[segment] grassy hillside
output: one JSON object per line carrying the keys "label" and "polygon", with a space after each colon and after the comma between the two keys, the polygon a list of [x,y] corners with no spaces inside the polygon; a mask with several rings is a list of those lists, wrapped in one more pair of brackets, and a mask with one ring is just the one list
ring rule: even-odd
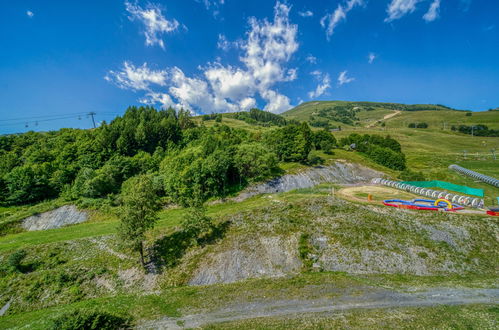
{"label": "grassy hillside", "polygon": [[[333,108],[337,106],[348,106],[358,109],[357,116],[358,120],[355,120],[356,125],[350,125],[335,121],[330,121],[331,125],[340,125],[345,128],[353,126],[366,126],[378,124],[379,125],[378,121],[386,123],[387,127],[396,128],[402,128],[406,127],[411,123],[419,123],[426,122],[432,129],[441,129],[443,128],[450,129],[452,125],[477,125],[481,124],[486,125],[493,129],[499,128],[499,111],[489,111],[473,112],[471,116],[467,115],[468,111],[454,110],[438,105],[408,105],[393,103],[359,102],[335,101],[314,101],[310,102],[306,102],[282,114],[286,118],[294,119],[304,121],[310,121],[313,117],[318,115],[321,110],[326,109]],[[395,115],[388,119],[383,119],[389,115]]]}
{"label": "grassy hillside", "polygon": [[[216,220],[217,225],[226,224],[224,231],[213,241],[188,247],[176,246],[180,220],[185,213],[182,209],[162,210],[158,227],[147,236],[149,255],[159,248],[168,263],[147,274],[138,268],[137,256],[121,246],[115,236],[117,221],[111,209],[107,221],[96,221],[43,232],[19,233],[0,238],[0,262],[5,262],[16,249],[23,248],[27,254],[22,263],[22,273],[3,273],[0,282],[0,306],[14,296],[7,316],[0,320],[0,328],[31,326],[40,329],[50,324],[52,318],[70,310],[86,308],[129,314],[136,320],[153,319],[164,316],[175,317],[226,308],[239,304],[288,299],[323,299],[351,294],[353,289],[356,296],[381,290],[410,291],[434,288],[440,286],[495,287],[497,261],[493,252],[497,250],[497,222],[485,217],[407,211],[395,213],[381,206],[355,203],[328,196],[331,187],[325,185],[293,192],[255,197],[240,203],[228,202],[208,206],[208,214]],[[237,271],[245,275],[261,266],[265,271],[248,277],[278,276],[282,272],[295,277],[280,279],[254,279],[237,283],[195,287],[184,286],[194,275],[214,269],[219,275]],[[247,262],[232,264],[230,254],[242,254]],[[296,257],[298,268],[288,270],[288,263]],[[486,312],[488,307],[476,307],[477,311]],[[273,241],[289,242],[274,246]],[[272,319],[272,323],[286,322]]]}
{"label": "grassy hillside", "polygon": [[[120,191],[101,197],[81,197],[68,199],[65,194],[51,200],[31,205],[13,205],[0,208],[0,224],[4,235],[0,237],[0,307],[10,304],[5,316],[0,316],[0,328],[49,328],[54,318],[75,310],[94,310],[129,316],[137,323],[154,328],[161,324],[177,326],[219,328],[325,328],[329,327],[398,328],[416,320],[424,327],[458,327],[492,328],[498,313],[497,306],[489,301],[469,301],[463,306],[422,306],[417,292],[428,291],[429,297],[438,297],[440,288],[450,288],[452,297],[471,295],[473,288],[482,288],[496,294],[498,262],[497,258],[499,225],[497,219],[480,214],[456,214],[392,209],[379,204],[384,198],[415,198],[410,194],[386,187],[343,186],[326,183],[310,188],[275,194],[258,195],[239,202],[231,199],[239,190],[207,196],[205,209],[212,221],[201,235],[190,237],[184,229],[186,219],[191,219],[191,213],[167,196],[163,196],[163,208],[158,213],[159,219],[154,229],[148,231],[145,240],[147,270],[141,268],[137,252],[128,249],[118,238]],[[357,118],[352,125],[336,122],[343,130],[332,132],[338,141],[352,133],[390,135],[399,142],[410,170],[422,172],[427,179],[437,179],[485,189],[487,204],[491,205],[499,194],[499,189],[461,176],[446,168],[453,163],[499,178],[499,160],[492,160],[489,149],[499,149],[499,138],[473,137],[438,127],[440,116],[462,116],[463,123],[481,123],[495,128],[497,112],[475,113],[471,115],[437,106],[332,101],[304,104],[284,114],[286,119],[308,120],[322,110],[341,105]],[[300,130],[303,125],[280,126],[279,117],[273,122],[243,120],[234,114],[206,118],[198,117],[191,119],[202,127],[186,131],[185,139],[191,143],[205,133],[208,143],[214,135],[221,143],[245,139],[251,142],[249,150],[258,147],[265,151],[280,142],[277,138],[270,144],[263,144],[266,135],[280,129]],[[90,214],[87,222],[56,229],[28,232],[21,229],[18,222],[25,217],[46,211],[68,203],[73,203]],[[375,163],[364,154],[339,146],[330,153],[313,150],[326,163],[343,160],[373,168],[396,180],[402,173]],[[305,161],[280,159],[275,165],[281,174],[301,172],[309,167]],[[160,167],[163,172],[153,172],[154,162],[143,155],[142,160],[159,179],[171,174],[172,165],[179,162],[176,158]],[[334,314],[328,309],[339,301],[375,309],[361,310],[351,308]],[[428,122],[428,129],[406,128],[406,120]],[[399,306],[401,295],[414,295],[415,305]],[[303,306],[324,307],[327,314],[309,314]],[[209,160],[214,164],[233,149],[227,147]],[[154,152],[159,157],[172,157],[184,146],[180,144],[165,155]],[[210,163],[197,154],[196,158],[186,158],[185,163]],[[116,169],[120,163],[110,161],[103,169]],[[191,323],[207,314],[204,323]],[[33,163],[45,158],[35,153]],[[320,127],[304,133],[316,135]],[[205,144],[191,145],[193,152]],[[171,178],[172,183],[178,184],[178,175]],[[368,193],[373,195],[373,201],[366,200]],[[289,314],[274,314],[283,309]],[[384,127],[377,122],[383,117]]]}

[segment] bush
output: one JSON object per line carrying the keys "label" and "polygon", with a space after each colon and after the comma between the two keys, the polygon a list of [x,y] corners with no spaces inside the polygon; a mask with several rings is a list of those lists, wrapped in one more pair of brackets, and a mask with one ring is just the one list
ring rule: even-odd
{"label": "bush", "polygon": [[320,156],[317,151],[310,151],[309,155],[308,153],[307,161],[309,165],[319,165],[324,163],[324,159],[321,157]]}
{"label": "bush", "polygon": [[375,145],[369,147],[366,153],[371,159],[377,163],[392,169],[397,170],[404,170],[406,166],[405,161],[405,155],[402,153],[396,152],[388,148]]}
{"label": "bush", "polygon": [[466,115],[464,116],[472,116],[472,112],[466,112]]}
{"label": "bush", "polygon": [[131,320],[129,317],[125,317],[114,315],[106,312],[92,311],[76,310],[65,314],[64,314],[53,320],[51,329],[63,330],[92,329],[131,329]]}
{"label": "bush", "polygon": [[22,250],[18,250],[9,256],[8,260],[8,264],[13,270],[17,271],[22,272],[22,267],[21,263],[24,258],[25,258],[27,254],[26,251],[21,249]]}

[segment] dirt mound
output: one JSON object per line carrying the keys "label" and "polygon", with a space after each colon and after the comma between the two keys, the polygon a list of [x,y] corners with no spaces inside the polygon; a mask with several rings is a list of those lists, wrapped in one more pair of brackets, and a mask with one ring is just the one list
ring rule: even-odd
{"label": "dirt mound", "polygon": [[333,164],[328,166],[318,166],[308,170],[295,174],[289,174],[258,185],[249,187],[236,198],[236,201],[241,201],[245,199],[259,194],[285,192],[297,189],[308,188],[312,187],[321,183],[353,184],[362,183],[367,183],[374,178],[383,176],[383,173],[374,170],[360,165],[337,161]]}
{"label": "dirt mound", "polygon": [[44,230],[58,228],[68,225],[75,224],[83,222],[87,220],[88,216],[86,212],[78,211],[75,205],[66,205],[48,212],[43,213],[31,216],[23,220],[22,224],[23,228],[29,231]]}

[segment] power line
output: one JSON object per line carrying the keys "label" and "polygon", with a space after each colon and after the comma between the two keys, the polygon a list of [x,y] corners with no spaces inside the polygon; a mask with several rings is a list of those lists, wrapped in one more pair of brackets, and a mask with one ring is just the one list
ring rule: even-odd
{"label": "power line", "polygon": [[64,114],[44,115],[35,116],[25,117],[14,118],[4,119],[0,119],[1,122],[10,121],[22,121],[29,120],[35,118],[50,118],[65,117],[65,118],[68,116],[81,116],[87,114],[86,112],[82,112],[78,113]]}

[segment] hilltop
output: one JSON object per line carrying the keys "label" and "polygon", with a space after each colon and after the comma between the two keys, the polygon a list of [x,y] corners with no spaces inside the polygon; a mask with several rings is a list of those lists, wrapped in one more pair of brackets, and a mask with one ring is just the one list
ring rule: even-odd
{"label": "hilltop", "polygon": [[449,129],[453,126],[466,125],[478,125],[483,124],[495,129],[499,128],[499,112],[493,110],[474,112],[463,110],[458,110],[442,105],[420,104],[410,105],[395,103],[363,102],[335,101],[313,101],[303,103],[281,115],[286,118],[309,122],[312,126],[321,127],[327,124],[335,128],[339,126],[344,128],[355,127],[371,127],[384,125],[391,128],[405,128],[411,123],[427,123],[430,128],[437,129]]}

